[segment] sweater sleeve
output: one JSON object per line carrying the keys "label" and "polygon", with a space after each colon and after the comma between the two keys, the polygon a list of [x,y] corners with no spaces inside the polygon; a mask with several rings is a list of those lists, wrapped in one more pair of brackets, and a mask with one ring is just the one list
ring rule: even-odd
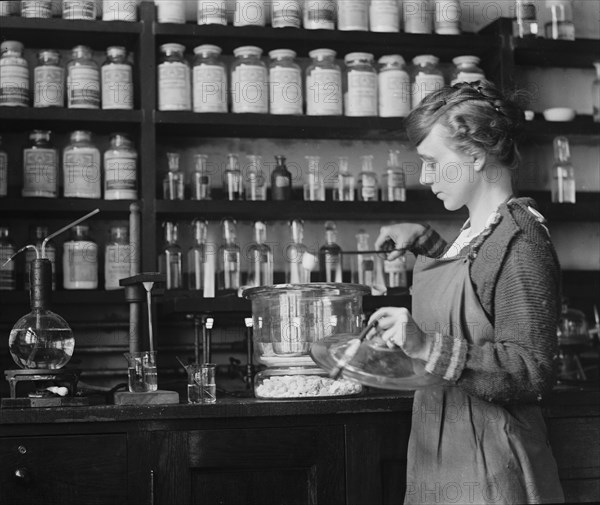
{"label": "sweater sleeve", "polygon": [[530,241],[521,238],[506,259],[499,271],[494,295],[493,340],[482,345],[474,345],[460,337],[448,335],[436,335],[426,367],[426,371],[454,382],[470,395],[499,403],[535,401],[551,390],[555,379],[555,359],[558,348],[556,332],[560,294],[558,264],[550,246],[537,246]]}
{"label": "sweater sleeve", "polygon": [[447,246],[446,241],[429,225],[425,225],[425,230],[410,246],[408,250],[414,254],[415,256],[420,255],[428,257],[437,257],[441,255]]}

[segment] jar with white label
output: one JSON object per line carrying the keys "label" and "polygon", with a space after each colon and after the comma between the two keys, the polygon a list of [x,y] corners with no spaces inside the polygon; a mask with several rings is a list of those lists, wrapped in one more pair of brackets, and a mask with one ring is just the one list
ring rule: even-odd
{"label": "jar with white label", "polygon": [[304,0],[303,11],[303,25],[305,29],[322,29],[335,30],[336,8],[335,0]]}
{"label": "jar with white label", "polygon": [[95,20],[97,15],[96,3],[95,0],[62,0],[62,15],[63,19],[76,20]]}
{"label": "jar with white label", "polygon": [[6,106],[29,107],[29,67],[27,61],[23,56],[24,47],[22,43],[17,41],[5,41],[0,44],[0,106]]}
{"label": "jar with white label", "polygon": [[29,134],[30,145],[23,150],[23,180],[22,197],[35,197],[58,198],[58,183],[59,163],[58,150],[51,144],[50,139],[51,132],[44,130],[35,130]]}
{"label": "jar with white label", "polygon": [[89,226],[81,224],[71,228],[71,235],[69,240],[64,242],[63,247],[63,288],[66,290],[77,289],[97,289],[98,285],[98,246],[89,236]]}
{"label": "jar with white label", "polygon": [[34,70],[34,107],[42,108],[45,107],[64,107],[64,70],[60,64],[60,52],[53,50],[43,50],[38,53],[38,64]]}
{"label": "jar with white label", "polygon": [[8,158],[7,154],[2,145],[2,138],[0,135],[0,197],[6,197],[8,192]]}
{"label": "jar with white label", "polygon": [[309,52],[311,62],[306,71],[306,84],[305,88],[306,110],[307,115],[312,116],[337,116],[342,115],[343,111],[342,100],[342,76],[341,69],[335,61],[336,51],[329,49],[316,49]]}
{"label": "jar with white label", "polygon": [[343,31],[368,31],[369,27],[369,5],[367,1],[363,0],[337,0],[337,8],[338,30]]}
{"label": "jar with white label", "polygon": [[404,22],[404,32],[416,34],[429,34],[433,33],[433,19],[434,7],[430,0],[411,0],[403,3],[403,9],[402,13]]}
{"label": "jar with white label", "polygon": [[436,34],[445,35],[460,35],[461,31],[460,25],[461,9],[459,0],[434,0],[434,6],[435,10],[434,19],[434,30]]}
{"label": "jar with white label", "polygon": [[110,147],[104,154],[104,200],[118,200],[137,199],[137,151],[135,150],[131,141],[126,135],[119,133],[111,134],[110,141]]}
{"label": "jar with white label", "polygon": [[103,0],[103,10],[102,21],[120,21],[137,22],[137,0]]}
{"label": "jar with white label", "polygon": [[370,31],[375,32],[399,32],[400,28],[400,7],[397,0],[371,0],[369,11],[369,23]]}
{"label": "jar with white label", "polygon": [[[52,18],[52,0],[22,0],[20,3],[20,7],[21,17],[28,18]],[[13,2],[1,2],[9,4]]]}
{"label": "jar with white label", "polygon": [[355,52],[346,55],[345,60],[346,68],[344,82],[344,104],[346,116],[378,116],[378,83],[377,72],[373,65],[373,55],[369,53]]}
{"label": "jar with white label", "polygon": [[237,27],[246,26],[265,26],[266,22],[266,9],[265,0],[235,0],[235,7],[233,25]]}
{"label": "jar with white label", "polygon": [[[29,243],[35,246],[38,252],[41,252],[43,241],[49,234],[47,226],[35,225],[31,225],[29,231]],[[44,250],[45,257],[51,262],[52,289],[56,291],[56,248],[51,240],[46,242]],[[29,248],[25,251],[25,255],[24,288],[25,290],[29,290],[30,286],[30,275],[31,265],[37,254],[35,250]]]}
{"label": "jar with white label", "polygon": [[107,48],[107,59],[103,64],[101,69],[102,83],[102,109],[111,110],[133,110],[133,88],[132,67],[127,58],[127,52],[124,46],[111,46]]}
{"label": "jar with white label", "polygon": [[269,67],[270,105],[269,109],[271,114],[280,114],[301,115],[303,111],[302,79],[300,67],[295,61],[296,55],[295,51],[287,49],[277,49],[269,52],[269,56],[271,60]]}
{"label": "jar with white label", "polygon": [[480,61],[481,61],[479,57],[471,55],[457,56],[452,60],[455,66],[452,76],[451,85],[453,85],[459,82],[467,82],[467,83],[484,80],[486,79],[484,72],[479,66]]}
{"label": "jar with white label", "polygon": [[286,28],[284,27],[300,28],[302,24],[302,15],[301,0],[271,0],[271,26],[274,28]]}
{"label": "jar with white label", "polygon": [[413,67],[412,90],[412,108],[414,108],[428,95],[442,88],[445,83],[443,74],[439,66],[439,58],[432,55],[418,55],[412,59]]}
{"label": "jar with white label", "polygon": [[227,112],[227,78],[225,65],[220,57],[221,53],[221,48],[215,45],[206,44],[195,47],[194,52],[195,56],[193,70],[193,112],[215,112],[220,113]]}
{"label": "jar with white label", "polygon": [[161,111],[187,111],[191,110],[191,72],[189,64],[184,56],[185,46],[175,43],[168,43],[160,46],[160,55],[158,67],[158,109]]}
{"label": "jar with white label", "polygon": [[227,9],[226,0],[197,0],[197,25],[204,25],[215,24],[220,25],[227,25]]}
{"label": "jar with white label", "polygon": [[70,144],[65,147],[63,151],[63,193],[65,198],[80,198],[101,199],[101,163],[100,150],[92,143],[91,132],[78,130],[71,133],[70,138]]}
{"label": "jar with white label", "polygon": [[110,230],[110,238],[105,247],[104,266],[105,290],[114,290],[123,288],[119,284],[120,279],[126,278],[130,276],[130,247],[128,235],[128,226],[113,226]]}
{"label": "jar with white label", "polygon": [[409,113],[411,109],[411,91],[410,76],[406,68],[405,61],[403,57],[399,55],[384,55],[378,61],[379,65],[378,82],[378,108],[380,117],[406,117]]}
{"label": "jar with white label", "polygon": [[72,53],[72,58],[67,65],[67,108],[88,109],[98,109],[100,106],[100,71],[98,65],[92,58],[92,50],[86,46],[80,45],[73,48]]}
{"label": "jar with white label", "polygon": [[169,23],[184,24],[186,20],[185,13],[185,0],[155,0],[157,21],[160,23]]}
{"label": "jar with white label", "polygon": [[266,64],[261,59],[262,49],[255,46],[243,46],[234,49],[235,60],[232,66],[231,73],[231,86],[232,112],[237,113],[268,113],[268,72]]}

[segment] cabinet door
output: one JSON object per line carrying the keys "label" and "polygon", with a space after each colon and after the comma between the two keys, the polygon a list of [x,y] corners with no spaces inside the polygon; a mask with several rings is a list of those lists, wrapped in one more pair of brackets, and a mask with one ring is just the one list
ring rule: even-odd
{"label": "cabinet door", "polygon": [[22,437],[6,438],[0,439],[0,503],[7,505],[45,504],[50,505],[104,505],[109,503],[113,505],[126,504],[127,484],[126,439],[125,435],[80,435],[75,436]]}

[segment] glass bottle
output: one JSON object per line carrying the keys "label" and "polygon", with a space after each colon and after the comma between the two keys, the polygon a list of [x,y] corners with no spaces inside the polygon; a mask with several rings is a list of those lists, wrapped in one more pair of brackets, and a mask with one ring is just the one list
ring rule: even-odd
{"label": "glass bottle", "polygon": [[63,288],[67,290],[76,289],[97,289],[98,285],[98,246],[89,236],[89,226],[80,224],[71,228],[71,234],[70,239],[63,244]]}
{"label": "glass bottle", "polygon": [[383,259],[383,267],[384,283],[386,287],[387,293],[389,295],[396,293],[408,287],[407,274],[406,259],[406,255],[401,255],[392,260]]}
{"label": "glass bottle", "polygon": [[271,175],[271,199],[276,201],[289,200],[291,199],[292,184],[292,175],[288,170],[286,164],[286,158],[281,155],[275,155],[276,162],[276,166]]}
{"label": "glass bottle", "polygon": [[399,161],[399,151],[395,150],[390,150],[389,152],[386,172],[384,176],[384,186],[382,191],[383,201],[395,201],[406,202],[406,181],[405,172]]}
{"label": "glass bottle", "polygon": [[243,177],[239,165],[238,155],[230,153],[228,153],[227,167],[223,174],[223,191],[227,200],[233,201],[236,200],[243,200],[244,198]]}
{"label": "glass bottle", "polygon": [[309,254],[307,249],[303,242],[304,234],[304,222],[299,219],[295,219],[290,222],[290,230],[292,243],[286,247],[286,283],[290,283],[294,284],[301,283],[310,283],[310,269],[306,268],[306,262],[305,257]]}
{"label": "glass bottle", "polygon": [[461,82],[465,82],[469,83],[486,79],[484,72],[479,66],[481,60],[479,57],[471,55],[461,56],[455,57],[452,61],[455,66],[452,76],[451,85]]}
{"label": "glass bottle", "polygon": [[64,70],[60,64],[60,53],[55,50],[43,50],[38,52],[38,64],[34,70],[34,107],[40,108],[45,107],[64,107]]}
{"label": "glass bottle", "polygon": [[100,106],[100,97],[101,83],[99,67],[92,57],[92,49],[86,46],[80,45],[72,48],[72,58],[67,64],[67,104],[68,108],[86,109],[98,109]]}
{"label": "glass bottle", "polygon": [[324,226],[325,228],[325,244],[319,250],[319,258],[320,282],[337,283],[342,282],[342,248],[336,243],[337,239],[337,229],[336,224],[332,221],[326,221]]}
{"label": "glass bottle", "polygon": [[266,231],[266,224],[261,221],[254,222],[254,237],[255,243],[250,245],[248,251],[249,265],[248,280],[247,284],[254,287],[258,286],[273,285],[273,254],[271,249],[266,243],[267,238]]}
{"label": "glass bottle", "polygon": [[[356,260],[354,268],[353,282],[371,287],[375,284],[375,259],[373,255],[368,253],[362,254],[360,253],[356,255]],[[357,242],[357,251],[369,251],[369,234],[363,229],[359,229],[358,233],[355,235]]]}
{"label": "glass bottle", "polygon": [[195,160],[192,184],[192,200],[211,200],[211,178],[207,166],[207,162],[208,156],[204,154],[193,155]]}
{"label": "glass bottle", "polygon": [[595,60],[594,65],[596,72],[596,76],[592,84],[592,92],[593,114],[593,120],[596,122],[600,122],[600,60]]}
{"label": "glass bottle", "polygon": [[106,49],[107,58],[101,67],[102,85],[102,109],[111,110],[133,110],[133,88],[132,67],[127,58],[127,52],[125,47],[119,46],[111,46]]}
{"label": "glass bottle", "polygon": [[5,264],[5,262],[15,254],[16,250],[15,245],[10,236],[10,229],[4,226],[0,226],[0,290],[16,290],[16,269],[15,262],[11,261]]}
{"label": "glass bottle", "polygon": [[23,150],[23,180],[22,197],[35,197],[58,198],[58,184],[59,162],[58,151],[50,141],[51,132],[46,130],[35,130],[29,135],[30,145]]}
{"label": "glass bottle", "polygon": [[137,14],[137,3],[130,0],[103,0],[102,21],[117,21],[136,22],[138,17]]}
{"label": "glass bottle", "polygon": [[183,24],[186,22],[185,9],[185,0],[155,0],[156,8],[156,15],[158,23],[170,23]]}
{"label": "glass bottle", "polygon": [[371,0],[369,11],[369,26],[371,32],[386,32],[390,33],[399,32],[400,28],[400,4],[395,0]]}
{"label": "glass bottle", "polygon": [[208,222],[200,219],[194,219],[191,224],[193,235],[193,242],[187,253],[187,273],[188,281],[187,285],[189,290],[198,291],[202,294],[204,290],[205,278],[205,272],[207,260],[207,250],[206,246],[208,231]]}
{"label": "glass bottle", "polygon": [[304,0],[303,11],[303,27],[310,30],[317,29],[335,30],[336,6],[334,0]]}
{"label": "glass bottle", "polygon": [[338,157],[339,167],[338,180],[333,192],[333,201],[355,201],[355,194],[356,178],[349,171],[348,158],[344,156]]}
{"label": "glass bottle", "polygon": [[168,172],[163,180],[163,198],[166,200],[184,200],[185,179],[184,174],[180,169],[180,153],[169,152],[171,153],[167,153],[168,163]]}
{"label": "glass bottle", "polygon": [[409,2],[402,2],[403,9],[402,16],[404,20],[404,32],[416,34],[429,34],[433,33],[433,14],[435,9],[429,0],[412,0]]}
{"label": "glass bottle", "polygon": [[72,20],[95,20],[97,16],[96,4],[95,0],[62,0],[62,18]]}
{"label": "glass bottle", "polygon": [[164,240],[165,244],[159,256],[160,264],[160,272],[166,274],[166,289],[170,290],[175,289],[180,289],[183,287],[182,282],[182,253],[181,248],[178,242],[178,227],[177,223],[166,221],[162,223],[164,231]]}
{"label": "glass bottle", "polygon": [[302,13],[301,0],[271,0],[271,26],[274,28],[286,28],[284,27],[300,28],[302,24]]}
{"label": "glass bottle", "polygon": [[414,108],[428,95],[442,88],[445,83],[443,74],[439,66],[439,58],[432,55],[420,55],[413,58],[412,62],[414,67],[413,70],[413,83],[412,108]]}
{"label": "glass bottle", "polygon": [[[52,0],[21,0],[20,5],[20,9],[21,17],[26,18],[52,18]],[[13,3],[11,2],[5,2],[8,3]]]}
{"label": "glass bottle", "polygon": [[460,25],[461,9],[459,0],[434,0],[435,15],[434,16],[434,30],[436,34],[445,35],[460,35],[461,31]]}
{"label": "glass bottle", "polygon": [[105,290],[114,290],[123,288],[119,283],[120,279],[126,278],[130,276],[130,260],[131,252],[129,240],[128,226],[114,226],[110,228],[110,238],[105,247],[104,276],[105,278]]}
{"label": "glass bottle", "polygon": [[533,37],[538,37],[538,30],[537,13],[535,3],[529,0],[516,0],[515,5],[515,16],[513,20],[513,36],[518,38]]}
{"label": "glass bottle", "polygon": [[319,168],[320,156],[305,156],[308,162],[308,179],[304,186],[304,201],[325,201],[325,186],[322,180]]}
{"label": "glass bottle", "polygon": [[246,178],[246,190],[245,195],[247,200],[254,201],[265,201],[267,198],[267,185],[266,178],[263,172],[262,165],[262,156],[258,155],[247,155],[248,163],[249,161]]}
{"label": "glass bottle", "polygon": [[575,26],[573,22],[573,12],[571,0],[546,0],[545,4],[550,13],[550,21],[545,24],[545,37],[548,39],[563,40],[575,40]]}
{"label": "glass bottle", "polygon": [[306,114],[310,116],[337,116],[342,115],[343,111],[342,100],[342,77],[341,68],[335,63],[336,51],[329,49],[316,49],[309,52],[311,61],[306,70],[305,88]]}
{"label": "glass bottle", "polygon": [[24,46],[21,42],[15,41],[5,41],[0,44],[0,106],[29,107],[29,68],[27,60],[23,56]]}
{"label": "glass bottle", "polygon": [[270,88],[269,99],[269,110],[270,114],[297,115],[303,114],[303,99],[301,70],[299,66],[295,61],[296,55],[295,51],[287,49],[277,49],[269,52],[269,56],[271,60],[269,67],[269,84]]}
{"label": "glass bottle", "polygon": [[[34,225],[29,228],[29,243],[35,246],[37,250],[41,252],[43,240],[49,235],[47,226]],[[51,281],[52,289],[56,291],[56,248],[52,241],[48,241],[45,246],[45,256],[51,263]],[[30,249],[26,249],[25,254],[24,290],[30,290],[30,277],[31,265],[37,256],[36,251]]]}
{"label": "glass bottle", "polygon": [[110,135],[110,145],[108,150],[104,154],[104,200],[116,200],[137,199],[137,159],[138,155],[129,137],[124,134],[118,133]]}
{"label": "glass bottle", "polygon": [[568,138],[560,136],[554,139],[554,158],[552,188],[552,203],[576,203],[576,186],[573,166],[571,163],[570,148]]}
{"label": "glass bottle", "polygon": [[233,23],[235,27],[248,26],[265,26],[266,22],[266,11],[265,0],[235,0],[235,7]]}
{"label": "glass bottle", "polygon": [[221,57],[221,48],[215,45],[204,44],[194,48],[193,81],[193,111],[200,113],[205,112],[226,113],[228,109],[227,100],[227,84],[226,69]]}
{"label": "glass bottle", "polygon": [[268,87],[268,72],[266,64],[261,59],[262,51],[259,47],[253,46],[243,46],[234,49],[235,60],[231,69],[231,86],[232,112],[237,113],[268,113],[269,102]]}
{"label": "glass bottle", "polygon": [[223,243],[219,249],[218,258],[218,289],[223,292],[237,292],[241,284],[241,252],[237,240],[236,221],[232,219],[226,219],[222,221],[222,233]]}
{"label": "glass bottle", "polygon": [[344,80],[344,107],[346,116],[378,116],[378,81],[377,72],[373,65],[373,55],[369,53],[352,52],[346,55],[345,60],[346,68]]}
{"label": "glass bottle", "polygon": [[161,111],[191,111],[191,73],[189,64],[185,58],[185,46],[175,43],[168,43],[160,46],[159,50],[160,54],[158,68],[158,109]]}
{"label": "glass bottle", "polygon": [[204,25],[213,24],[222,25],[227,25],[227,9],[226,0],[198,0],[197,5],[197,25]]}
{"label": "glass bottle", "polygon": [[91,133],[87,131],[78,130],[71,133],[70,138],[70,144],[65,147],[63,151],[63,195],[67,198],[85,198],[98,199],[102,197],[101,170],[101,158],[99,149],[92,142]]}
{"label": "glass bottle", "polygon": [[378,182],[376,173],[374,172],[372,163],[373,157],[372,155],[361,155],[362,165],[362,169],[358,176],[358,201],[379,201],[378,192]]}
{"label": "glass bottle", "polygon": [[338,30],[343,31],[369,31],[369,2],[364,0],[337,0],[337,10]]}
{"label": "glass bottle", "polygon": [[409,114],[411,106],[411,98],[410,76],[406,68],[405,61],[403,57],[399,55],[384,55],[378,61],[379,65],[378,82],[378,111],[380,117],[405,117]]}
{"label": "glass bottle", "polygon": [[0,198],[7,196],[8,192],[8,158],[7,154],[2,145],[2,138],[0,135]]}

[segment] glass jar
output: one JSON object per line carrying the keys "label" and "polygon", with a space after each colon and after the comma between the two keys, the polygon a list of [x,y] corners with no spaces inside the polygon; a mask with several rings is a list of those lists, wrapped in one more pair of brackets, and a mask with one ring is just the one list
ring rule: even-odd
{"label": "glass jar", "polygon": [[22,43],[17,41],[5,41],[0,44],[0,106],[8,106],[29,107],[29,67],[27,61],[23,56],[24,47]]}
{"label": "glass jar", "polygon": [[302,24],[302,15],[301,0],[271,0],[271,26],[274,28],[286,28],[284,27],[300,28]]}
{"label": "glass jar", "polygon": [[125,47],[119,46],[111,46],[106,49],[107,58],[101,68],[102,84],[102,109],[113,110],[119,109],[126,110],[133,110],[133,88],[132,67],[127,58],[127,52]]}
{"label": "glass jar", "polygon": [[86,198],[97,199],[101,198],[101,162],[100,151],[92,141],[90,131],[74,131],[70,136],[70,144],[65,147],[63,151],[63,195],[67,198]]}
{"label": "glass jar", "polygon": [[[28,18],[52,18],[52,0],[22,0],[20,3],[21,17]],[[5,3],[12,3],[10,2],[2,2]]]}
{"label": "glass jar", "polygon": [[405,61],[403,57],[399,55],[384,55],[378,61],[379,65],[378,82],[378,93],[379,117],[405,117],[409,114],[411,106],[410,94],[410,76],[406,68]]}
{"label": "glass jar", "polygon": [[204,25],[213,24],[222,25],[227,25],[227,9],[226,0],[197,0],[197,25]]}
{"label": "glass jar", "polygon": [[14,261],[11,261],[5,264],[5,262],[15,254],[16,250],[15,245],[10,236],[10,232],[9,228],[0,225],[0,265],[5,265],[0,270],[0,290],[9,290],[11,291],[16,289],[16,266]]}
{"label": "glass jar", "polygon": [[120,21],[137,22],[137,2],[130,0],[103,0],[103,12],[102,21]]}
{"label": "glass jar", "polygon": [[185,10],[185,0],[155,0],[156,8],[156,14],[158,23],[169,23],[184,24],[186,21]]}
{"label": "glass jar", "polygon": [[436,34],[445,35],[460,35],[461,31],[460,25],[461,9],[459,0],[434,0],[434,7],[435,11],[434,20],[434,30]]}
{"label": "glass jar", "polygon": [[235,0],[235,7],[233,23],[235,27],[248,26],[265,26],[266,22],[266,11],[265,0]]}
{"label": "glass jar", "polygon": [[95,0],[62,0],[62,15],[63,19],[76,20],[95,20],[97,16],[96,4]]}
{"label": "glass jar", "polygon": [[309,52],[311,62],[306,70],[306,84],[305,88],[306,102],[306,113],[310,116],[337,116],[342,115],[343,111],[342,102],[342,79],[341,68],[335,63],[336,51],[329,49],[316,49]]}
{"label": "glass jar", "polygon": [[303,114],[303,101],[301,69],[295,61],[296,55],[295,51],[287,49],[277,49],[269,52],[269,56],[271,60],[269,67],[270,104],[269,110],[270,114],[297,115]]}
{"label": "glass jar", "polygon": [[346,55],[345,58],[346,69],[344,79],[344,107],[346,116],[378,116],[378,83],[377,72],[373,64],[373,55],[369,53],[354,52]]}
{"label": "glass jar", "polygon": [[538,33],[537,10],[534,2],[529,0],[516,0],[515,7],[515,15],[513,21],[513,36],[518,38],[531,37],[537,37]]}
{"label": "glass jar", "polygon": [[369,31],[369,3],[364,0],[337,0],[337,8],[338,30],[343,31]]}
{"label": "glass jar", "polygon": [[80,45],[73,48],[72,53],[72,58],[67,64],[67,108],[88,109],[98,109],[100,106],[100,73],[98,65],[92,58],[92,50],[86,46]]}
{"label": "glass jar", "polygon": [[183,45],[174,43],[160,45],[160,55],[158,67],[158,109],[161,111],[187,111],[191,110],[191,72],[189,64],[184,56],[185,48]]}
{"label": "glass jar", "polygon": [[34,107],[42,108],[45,107],[64,107],[64,70],[60,64],[60,52],[53,50],[42,50],[37,54],[38,64],[34,70]]}
{"label": "glass jar", "polygon": [[412,108],[414,108],[428,95],[442,88],[445,84],[443,74],[439,66],[439,58],[432,55],[420,55],[413,58],[412,99]]}
{"label": "glass jar", "polygon": [[234,49],[235,60],[231,69],[231,81],[232,113],[260,113],[264,114],[268,113],[268,72],[266,64],[261,59],[262,49],[255,46],[244,46]]}
{"label": "glass jar", "polygon": [[128,226],[113,226],[110,230],[110,238],[105,247],[104,274],[105,280],[105,290],[114,290],[123,288],[119,285],[119,280],[130,276],[130,250]]}
{"label": "glass jar", "polygon": [[59,164],[58,151],[50,141],[51,132],[44,130],[35,130],[29,135],[30,145],[23,150],[23,180],[22,197],[35,197],[58,198],[58,182]]}
{"label": "glass jar", "polygon": [[596,76],[592,84],[592,93],[593,115],[593,120],[596,122],[600,122],[600,60],[595,60],[594,65],[596,72]]}
{"label": "glass jar", "polygon": [[110,144],[109,149],[104,152],[104,200],[116,200],[137,199],[137,152],[128,136],[120,133],[115,133],[110,136]]}
{"label": "glass jar", "polygon": [[391,32],[389,33],[399,32],[400,28],[400,8],[399,3],[395,0],[371,0],[369,12],[369,26],[371,32]]}
{"label": "glass jar", "polygon": [[89,237],[89,226],[81,224],[71,228],[71,234],[70,239],[63,244],[63,288],[66,290],[77,289],[97,289],[98,285],[98,245]]}
{"label": "glass jar", "polygon": [[454,57],[452,61],[455,66],[452,75],[451,85],[461,82],[466,82],[468,83],[485,80],[486,78],[483,70],[479,67],[480,59],[479,57],[471,55],[467,55],[463,56]]}
{"label": "glass jar", "polygon": [[[41,252],[43,240],[49,235],[48,226],[32,225],[29,230],[29,243],[35,246],[37,251]],[[53,290],[56,290],[56,248],[51,240],[45,243],[45,256],[51,263],[51,275],[52,279],[51,284]],[[32,262],[37,256],[36,251],[28,248],[25,253],[24,290],[30,290],[30,273]]]}
{"label": "glass jar", "polygon": [[408,33],[433,34],[433,16],[434,8],[430,1],[431,0],[412,0],[409,2],[403,2],[404,32]]}
{"label": "glass jar", "polygon": [[548,11],[550,20],[545,25],[545,37],[548,39],[563,40],[576,40],[575,29],[573,21],[572,0],[546,0],[545,4]]}
{"label": "glass jar", "polygon": [[193,112],[210,112],[223,113],[227,112],[227,82],[226,69],[221,57],[221,48],[215,45],[205,44],[194,48],[195,57],[193,67]]}
{"label": "glass jar", "polygon": [[322,29],[333,30],[335,29],[336,5],[334,0],[304,0],[303,11],[303,25],[305,29]]}

